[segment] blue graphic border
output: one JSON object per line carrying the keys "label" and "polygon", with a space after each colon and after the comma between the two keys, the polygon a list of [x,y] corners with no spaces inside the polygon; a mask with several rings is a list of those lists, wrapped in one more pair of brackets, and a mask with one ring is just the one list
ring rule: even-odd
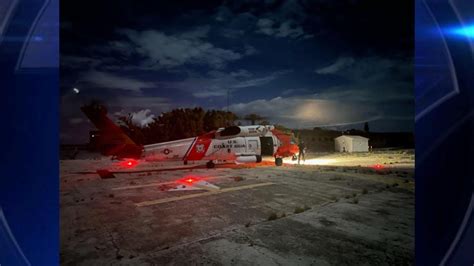
{"label": "blue graphic border", "polygon": [[[4,26],[0,40],[0,86],[2,94],[0,106],[0,112],[3,117],[2,129],[0,135],[2,141],[0,189],[0,265],[59,265],[59,170],[58,139],[59,74],[58,63],[59,47],[58,0],[4,0],[0,8],[8,7],[7,15],[0,18],[0,24]],[[42,35],[46,31],[50,35]]]}

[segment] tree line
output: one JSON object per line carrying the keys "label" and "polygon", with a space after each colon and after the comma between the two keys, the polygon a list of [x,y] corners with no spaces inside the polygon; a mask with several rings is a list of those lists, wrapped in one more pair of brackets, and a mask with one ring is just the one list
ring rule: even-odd
{"label": "tree line", "polygon": [[221,127],[237,125],[238,116],[232,112],[217,110],[205,110],[199,106],[195,108],[182,108],[163,113],[159,116],[154,118],[152,122],[144,126],[137,125],[133,121],[133,114],[118,117],[119,125],[126,134],[135,142],[143,145],[180,139],[193,137]]}
{"label": "tree line", "polygon": [[[174,109],[168,112],[161,113],[158,117],[154,117],[153,121],[143,126],[134,123],[133,118],[133,114],[122,115],[118,117],[118,124],[125,134],[127,134],[135,143],[143,145],[180,139],[194,137],[222,127],[241,125],[240,120],[244,120],[253,125],[257,124],[270,124],[262,116],[252,113],[241,118],[234,113],[229,111],[217,110],[205,110],[199,106],[194,108],[182,108]],[[89,104],[82,106],[92,110],[98,110],[96,116],[107,115],[107,108],[98,101],[94,101]]]}

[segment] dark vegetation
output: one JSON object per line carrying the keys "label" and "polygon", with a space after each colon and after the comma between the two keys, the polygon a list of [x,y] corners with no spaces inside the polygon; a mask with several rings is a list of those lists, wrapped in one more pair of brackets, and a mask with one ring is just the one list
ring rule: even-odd
{"label": "dark vegetation", "polygon": [[[194,137],[222,127],[241,125],[241,121],[247,121],[248,124],[269,124],[264,117],[253,113],[240,118],[234,112],[219,110],[205,110],[199,106],[194,108],[183,108],[175,109],[171,111],[162,113],[145,126],[141,126],[134,123],[132,114],[124,115],[118,117],[118,125],[135,143],[143,145],[180,139]],[[94,101],[89,104],[84,106],[94,106],[96,110],[100,110],[103,114],[107,115],[107,108],[97,101]],[[113,121],[114,119],[108,115]]]}
{"label": "dark vegetation", "polygon": [[236,125],[237,115],[231,112],[216,110],[208,110],[206,111],[199,107],[195,108],[175,109],[169,112],[162,113],[159,117],[154,118],[152,122],[142,127],[133,123],[131,114],[119,117],[119,124],[126,134],[130,136],[137,144],[148,144],[186,138],[193,137],[221,127]]}
{"label": "dark vegetation", "polygon": [[[109,115],[112,120],[117,120],[119,126],[136,144],[143,145],[194,137],[222,127],[245,125],[254,125],[259,124],[266,125],[270,124],[267,118],[254,113],[247,114],[240,117],[236,114],[232,112],[223,110],[205,110],[199,106],[194,108],[181,108],[162,113],[153,119],[153,121],[143,126],[134,123],[132,114],[123,115],[115,119]],[[334,151],[334,139],[343,133],[340,131],[321,128],[293,130],[280,125],[275,125],[276,128],[286,134],[294,134],[295,138],[304,141],[310,151]],[[369,143],[373,148],[396,147],[413,147],[413,134],[401,132],[389,133],[378,133],[370,132],[368,122],[364,126],[364,131],[353,129],[345,131],[344,134],[357,135],[364,136],[370,138]],[[84,106],[97,110],[99,116],[104,114],[107,115],[107,109],[103,104],[97,101],[94,101]],[[97,135],[101,132],[91,132]]]}

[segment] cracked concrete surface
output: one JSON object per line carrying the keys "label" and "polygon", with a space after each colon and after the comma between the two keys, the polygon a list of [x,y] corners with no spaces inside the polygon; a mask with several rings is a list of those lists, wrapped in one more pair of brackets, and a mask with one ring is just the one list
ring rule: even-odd
{"label": "cracked concrete surface", "polygon": [[[413,168],[399,168],[394,164],[381,171],[353,166],[300,166],[288,165],[281,167],[267,166],[248,168],[189,169],[146,173],[118,173],[114,179],[101,179],[96,174],[80,173],[76,171],[89,171],[103,162],[88,160],[61,161],[61,264],[68,265],[185,265],[191,264],[222,265],[412,265],[414,256],[414,189]],[[156,183],[170,182],[190,175],[201,177],[223,189],[249,186],[247,188],[174,201],[138,207],[138,203],[202,193],[207,191],[162,191]],[[151,185],[119,190],[115,188],[150,184]],[[267,186],[251,186],[262,183],[274,183]]]}

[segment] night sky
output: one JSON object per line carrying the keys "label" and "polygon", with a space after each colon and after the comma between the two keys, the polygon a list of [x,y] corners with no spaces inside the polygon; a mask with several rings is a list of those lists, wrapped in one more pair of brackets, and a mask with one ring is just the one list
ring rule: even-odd
{"label": "night sky", "polygon": [[230,103],[229,110],[240,115],[256,113],[266,117],[268,121],[294,128],[328,127],[333,128],[360,128],[368,120],[371,131],[413,131],[414,116],[413,75],[413,1],[362,1],[350,0],[300,1],[194,1],[190,3],[174,1],[143,1],[95,1],[61,1],[61,143],[83,143],[88,141],[88,133],[93,127],[79,110],[81,105],[97,98],[107,105],[111,118],[121,114],[134,113],[134,122],[144,125],[163,112],[175,108],[200,106],[206,109],[227,109],[228,98]]}

